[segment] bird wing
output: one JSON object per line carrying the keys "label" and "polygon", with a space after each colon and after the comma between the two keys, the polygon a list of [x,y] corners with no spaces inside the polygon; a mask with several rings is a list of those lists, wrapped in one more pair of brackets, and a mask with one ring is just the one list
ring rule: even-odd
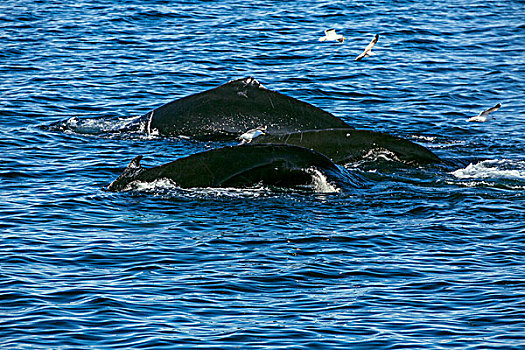
{"label": "bird wing", "polygon": [[362,53],[355,58],[355,61],[358,61],[362,59],[366,54],[364,51],[363,53]]}
{"label": "bird wing", "polygon": [[369,44],[365,49],[365,53],[370,51],[377,42],[379,37],[379,36],[377,33],[375,36]]}
{"label": "bird wing", "polygon": [[491,113],[496,111],[501,107],[501,103],[499,103],[493,107],[486,110],[487,113]]}
{"label": "bird wing", "polygon": [[362,53],[355,58],[355,61],[359,61],[360,60],[368,54],[376,43],[377,43],[379,36],[377,33],[375,36]]}
{"label": "bird wing", "polygon": [[327,35],[332,32],[333,33],[335,34],[335,29],[333,28],[329,28],[331,29],[328,29],[324,31],[325,33],[325,35]]}
{"label": "bird wing", "polygon": [[499,103],[493,107],[487,109],[480,113],[480,116],[489,116],[487,115],[498,110],[501,106],[501,104]]}

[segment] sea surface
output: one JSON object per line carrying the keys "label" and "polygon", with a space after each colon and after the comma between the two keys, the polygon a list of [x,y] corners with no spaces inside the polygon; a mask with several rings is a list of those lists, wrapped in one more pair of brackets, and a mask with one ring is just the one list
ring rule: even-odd
{"label": "sea surface", "polygon": [[[401,1],[166,1],[2,0],[0,10],[0,349],[166,348],[175,349],[525,349],[525,2],[509,0]],[[309,192],[258,187],[247,189],[183,189],[160,183],[116,194],[104,190],[136,155],[144,155],[143,166],[157,165],[223,144],[176,138],[103,132],[170,101],[251,75],[267,87],[325,109],[357,128],[390,133],[423,144],[447,162],[448,167],[413,167],[377,153],[345,167],[363,179],[355,187],[324,183]],[[80,133],[49,127],[73,117],[92,122],[93,132]],[[486,123],[470,123],[467,119],[500,102],[503,106]],[[381,35],[372,56],[356,63],[354,59],[377,33]],[[317,41],[331,27],[347,37],[344,43]]]}

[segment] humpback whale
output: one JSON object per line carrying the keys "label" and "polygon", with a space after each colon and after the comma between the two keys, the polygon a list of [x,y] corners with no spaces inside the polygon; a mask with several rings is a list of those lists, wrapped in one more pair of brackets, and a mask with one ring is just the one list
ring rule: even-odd
{"label": "humpback whale", "polygon": [[374,149],[379,149],[386,150],[393,153],[399,160],[411,164],[420,164],[437,163],[441,162],[440,158],[423,146],[402,138],[383,133],[356,129],[329,129],[325,130],[315,130],[296,132],[285,134],[261,135],[250,142],[253,144],[284,144],[295,145],[311,149],[323,154],[337,164],[344,164],[356,160],[361,159],[370,151]]}
{"label": "humpback whale", "polygon": [[147,113],[127,126],[127,130],[139,129],[148,133],[156,133],[167,136],[186,136],[203,140],[235,139],[247,130],[263,126],[267,127],[266,133],[287,133],[305,130],[335,128],[353,128],[332,114],[310,104],[265,88],[254,77],[248,77],[231,81],[215,88],[178,99],[163,105]]}
{"label": "humpback whale", "polygon": [[161,179],[170,179],[180,188],[207,187],[250,187],[260,183],[271,186],[288,187],[306,186],[312,184],[313,180],[312,168],[325,172],[334,174],[338,172],[336,165],[322,154],[302,147],[290,145],[252,145],[248,144],[240,146],[228,146],[191,155],[166,164],[150,168],[144,168],[140,164],[142,156],[135,157],[121,175],[106,188],[110,191],[124,191],[132,188],[133,182],[151,182]]}

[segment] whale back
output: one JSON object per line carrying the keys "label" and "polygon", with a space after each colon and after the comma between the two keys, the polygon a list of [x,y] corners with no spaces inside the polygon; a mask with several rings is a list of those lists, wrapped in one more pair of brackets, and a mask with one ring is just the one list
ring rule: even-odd
{"label": "whale back", "polygon": [[348,124],[331,114],[308,103],[265,88],[255,79],[250,77],[232,81],[212,89],[175,100],[151,111],[143,117],[143,122],[149,132],[155,131],[162,135],[173,136],[183,135],[200,139],[222,139],[235,138],[247,130],[266,125],[268,132],[292,132],[304,130],[334,128],[352,128]]}
{"label": "whale back", "polygon": [[108,186],[108,190],[113,191],[125,190],[129,184],[135,181],[144,182],[152,182],[159,179],[169,179],[181,188],[204,187],[243,187],[252,186],[260,183],[273,186],[292,187],[302,185],[308,185],[312,180],[312,176],[308,172],[309,168],[323,169],[337,172],[337,168],[333,162],[320,153],[301,147],[289,145],[244,145],[242,146],[230,146],[194,154],[154,168],[132,167],[128,166],[118,178]]}
{"label": "whale back", "polygon": [[416,164],[437,163],[441,162],[440,158],[428,149],[411,141],[395,136],[384,133],[364,130],[352,129],[332,129],[330,130],[313,130],[286,134],[262,135],[253,140],[252,143],[257,144],[283,144],[296,145],[314,150],[325,155],[337,164],[343,164],[352,161],[361,159],[367,155],[371,150],[385,150],[391,152],[400,160],[409,164]]}

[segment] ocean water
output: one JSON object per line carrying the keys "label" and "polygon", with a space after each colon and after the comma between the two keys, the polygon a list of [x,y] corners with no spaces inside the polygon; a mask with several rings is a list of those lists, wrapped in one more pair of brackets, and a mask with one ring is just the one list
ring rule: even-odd
{"label": "ocean water", "polygon": [[[53,1],[5,0],[0,3],[0,347],[4,349],[136,348],[273,349],[451,349],[525,349],[525,3],[521,1],[255,1]],[[104,190],[136,155],[144,155],[144,166],[158,165],[221,144],[155,136],[64,132],[48,126],[73,117],[92,122],[94,130],[108,130],[167,102],[245,76],[254,76],[265,86],[327,110],[357,128],[391,133],[425,145],[451,165],[447,167],[409,167],[379,153],[345,166],[362,179],[358,186],[339,187],[320,176],[314,192],[282,191],[262,187],[247,189],[179,189],[163,181],[130,192],[111,193]],[[469,123],[466,119],[497,103],[503,106],[486,123]],[[317,41],[325,29],[333,27],[348,38],[343,44]],[[377,33],[381,34],[373,56],[356,63],[354,59]]]}

